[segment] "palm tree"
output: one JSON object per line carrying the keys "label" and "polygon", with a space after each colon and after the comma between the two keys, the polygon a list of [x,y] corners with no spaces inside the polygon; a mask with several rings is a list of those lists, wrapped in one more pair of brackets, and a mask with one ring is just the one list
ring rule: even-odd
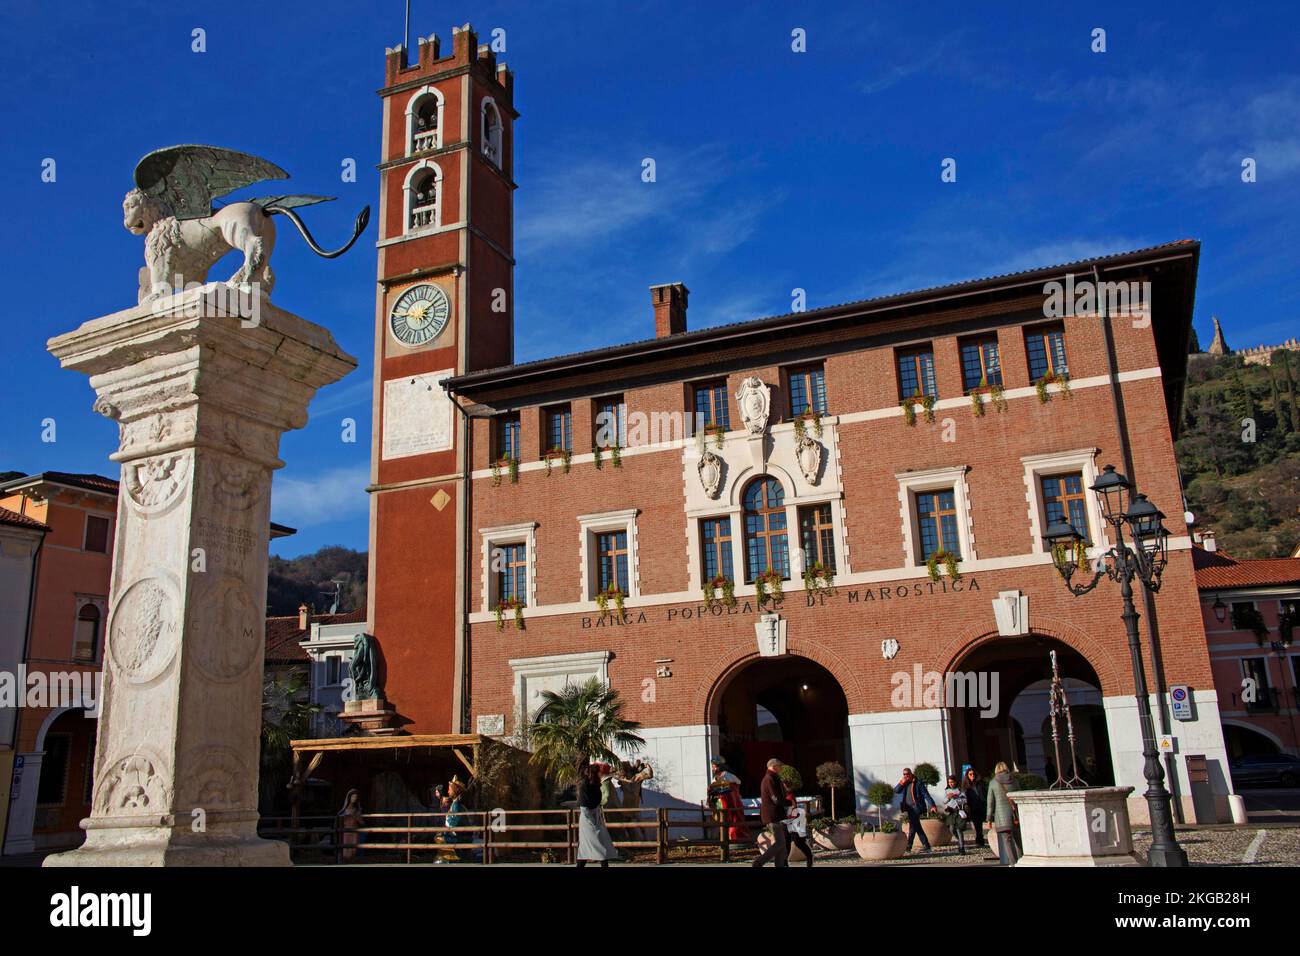
{"label": "palm tree", "polygon": [[282,793],[290,777],[290,740],[308,737],[311,717],[321,710],[320,705],[301,699],[307,678],[302,673],[295,671],[285,676],[268,676],[263,686],[261,741],[261,797],[263,808],[271,809],[277,795]]}
{"label": "palm tree", "polygon": [[641,723],[623,717],[624,704],[617,691],[608,687],[595,677],[580,685],[568,684],[560,692],[542,691],[543,702],[527,728],[527,738],[533,750],[531,762],[542,766],[546,774],[562,785],[577,779],[579,766],[585,761],[599,760],[613,763],[621,758],[615,747],[627,754],[638,752],[646,743],[636,732]]}

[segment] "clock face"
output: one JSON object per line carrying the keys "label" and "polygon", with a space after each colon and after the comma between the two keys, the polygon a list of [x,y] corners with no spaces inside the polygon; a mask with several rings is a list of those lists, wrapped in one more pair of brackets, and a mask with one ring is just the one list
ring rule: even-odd
{"label": "clock face", "polygon": [[446,294],[438,285],[420,284],[408,288],[398,297],[390,312],[390,327],[393,334],[399,341],[409,346],[420,346],[433,340],[446,326],[450,312],[450,304]]}

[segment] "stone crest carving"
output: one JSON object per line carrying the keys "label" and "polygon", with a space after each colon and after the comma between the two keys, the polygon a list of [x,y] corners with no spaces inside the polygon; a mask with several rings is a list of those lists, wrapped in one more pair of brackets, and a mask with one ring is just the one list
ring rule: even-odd
{"label": "stone crest carving", "polygon": [[95,789],[96,811],[102,815],[122,815],[167,814],[171,796],[165,777],[150,757],[138,753],[112,761],[101,776]]}
{"label": "stone crest carving", "polygon": [[882,656],[883,660],[892,660],[897,655],[900,645],[897,639],[890,638],[882,640],[881,644]]}
{"label": "stone crest carving", "polygon": [[215,475],[213,490],[221,505],[232,510],[245,511],[259,503],[264,493],[262,478],[265,470],[253,463],[226,458],[215,462],[213,468]]}
{"label": "stone crest carving", "polygon": [[766,431],[770,410],[770,387],[756,376],[750,376],[743,380],[735,396],[744,424],[749,435],[761,435]]}
{"label": "stone crest carving", "polygon": [[697,471],[702,488],[708,497],[717,498],[721,488],[723,465],[722,459],[711,451],[706,448],[702,453],[697,466]]}
{"label": "stone crest carving", "polygon": [[275,284],[269,261],[275,242],[275,228],[270,218],[278,213],[291,221],[315,253],[329,259],[346,253],[368,224],[369,206],[356,217],[352,238],[340,249],[328,253],[317,244],[294,208],[329,201],[334,197],[307,195],[280,195],[230,203],[214,211],[213,200],[237,189],[266,180],[289,178],[285,171],[264,159],[224,148],[199,145],[178,145],[150,152],[139,161],[134,172],[135,186],[123,200],[123,226],[132,234],[145,237],[145,266],[140,275],[139,302],[146,302],[184,289],[186,285],[206,282],[208,269],[231,249],[243,254],[242,264],[228,282],[240,286],[254,283],[268,296]]}
{"label": "stone crest carving", "polygon": [[189,455],[181,452],[152,457],[128,463],[123,468],[124,484],[129,498],[138,511],[148,514],[160,512],[177,500],[185,490],[189,469]]}
{"label": "stone crest carving", "polygon": [[1000,636],[1023,636],[1029,634],[1028,613],[1029,597],[1018,590],[1000,592],[997,598],[993,599],[992,604]]}
{"label": "stone crest carving", "polygon": [[765,614],[760,616],[755,626],[759,655],[763,657],[785,656],[787,644],[786,638],[787,622],[778,614]]}
{"label": "stone crest carving", "polygon": [[232,575],[209,576],[196,605],[207,609],[211,617],[203,637],[191,651],[195,656],[195,663],[204,675],[216,681],[230,681],[242,675],[256,662],[261,649],[262,626],[257,610],[243,582]]}
{"label": "stone crest carving", "polygon": [[797,462],[804,477],[809,484],[817,485],[823,458],[823,446],[813,437],[805,433],[797,441],[795,452]]}
{"label": "stone crest carving", "polygon": [[202,808],[206,810],[218,810],[236,808],[248,805],[251,795],[245,793],[245,782],[248,778],[247,770],[239,756],[232,749],[216,746],[210,746],[191,751],[186,761],[187,765],[200,767],[198,772],[181,784],[183,792],[187,798],[183,809]]}
{"label": "stone crest carving", "polygon": [[158,577],[146,577],[130,585],[123,593],[114,608],[109,627],[108,649],[111,660],[121,674],[133,683],[148,683],[162,674],[174,659],[179,645],[179,603],[169,583]]}

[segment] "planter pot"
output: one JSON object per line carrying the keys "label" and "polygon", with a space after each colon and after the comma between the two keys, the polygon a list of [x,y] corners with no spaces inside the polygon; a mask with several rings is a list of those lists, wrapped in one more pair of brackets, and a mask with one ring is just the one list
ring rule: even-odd
{"label": "planter pot", "polygon": [[868,832],[855,835],[853,839],[855,849],[863,860],[874,862],[901,858],[904,854],[906,846],[906,838],[902,832],[888,833]]}
{"label": "planter pot", "polygon": [[933,848],[937,848],[945,846],[952,842],[953,836],[951,830],[943,819],[934,817],[924,817],[921,822],[922,829]]}
{"label": "planter pot", "polygon": [[834,824],[823,830],[812,830],[812,836],[817,846],[832,851],[850,849],[854,847],[854,838],[855,834],[853,826],[849,824]]}
{"label": "planter pot", "polygon": [[[806,858],[803,852],[796,846],[790,842],[789,847],[788,862],[792,864],[801,864],[806,862]],[[765,830],[757,837],[756,844],[759,854],[765,852],[772,843],[772,836]]]}

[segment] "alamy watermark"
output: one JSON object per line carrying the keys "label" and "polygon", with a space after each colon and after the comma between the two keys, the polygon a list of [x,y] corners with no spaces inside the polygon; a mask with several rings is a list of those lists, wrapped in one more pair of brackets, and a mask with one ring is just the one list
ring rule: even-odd
{"label": "alamy watermark", "polygon": [[1043,285],[1043,315],[1049,318],[1060,318],[1097,314],[1099,308],[1104,302],[1107,315],[1137,315],[1133,326],[1140,328],[1150,325],[1151,307],[1151,282],[1125,281],[1097,282],[1088,278],[1076,279],[1073,273],[1067,273],[1063,282],[1053,280]]}
{"label": "alamy watermark", "polygon": [[[262,293],[258,282],[243,283],[214,281],[202,282],[185,282],[181,276],[177,276],[174,288],[165,282],[156,283],[151,294],[151,311],[156,314],[164,312],[177,313],[189,318],[228,316],[239,318],[241,327],[252,328],[260,325],[260,308]],[[178,301],[170,297],[184,296]]]}
{"label": "alamy watermark", "polygon": [[981,718],[995,718],[999,712],[999,674],[995,671],[964,672],[954,671],[943,673],[936,671],[925,671],[920,663],[915,663],[911,671],[897,671],[891,677],[891,705],[898,709],[947,708],[978,708]]}
{"label": "alamy watermark", "polygon": [[98,718],[103,675],[101,670],[51,671],[38,670],[29,672],[25,665],[20,664],[17,671],[0,671],[0,709],[17,707],[40,708],[84,708],[87,717]]}

